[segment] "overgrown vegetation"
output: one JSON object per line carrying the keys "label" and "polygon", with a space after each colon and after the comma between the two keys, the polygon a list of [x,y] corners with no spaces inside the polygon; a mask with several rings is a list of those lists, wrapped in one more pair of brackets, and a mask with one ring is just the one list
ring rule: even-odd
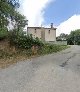
{"label": "overgrown vegetation", "polygon": [[[18,62],[18,61],[23,61],[34,56],[40,56],[40,55],[51,54],[51,53],[57,52],[63,50],[69,47],[65,45],[51,45],[51,44],[44,44],[39,39],[34,39],[30,37],[30,38],[27,38],[27,36],[24,36],[23,39],[20,38],[15,41],[15,42],[12,43],[13,45],[10,46],[9,41],[7,41],[5,40],[5,41],[2,41],[4,44],[1,43],[1,42],[0,43],[1,43],[1,46],[0,46],[0,66],[1,68],[4,68],[12,64]],[[31,38],[31,40],[29,40]],[[19,40],[20,42],[18,42]],[[5,42],[7,42],[6,44]],[[27,42],[30,41],[30,42]],[[15,43],[15,42],[17,42]],[[28,41],[27,40],[28,40]],[[30,42],[31,42],[31,43]],[[13,43],[14,43],[14,44]]]}
{"label": "overgrown vegetation", "polygon": [[[22,15],[16,10],[20,5],[18,0],[0,0],[0,67],[5,67],[9,65],[17,62],[18,61],[19,61],[32,57],[32,56],[41,55],[47,54],[63,50],[64,49],[68,47],[66,46],[62,46],[54,45],[43,43],[40,39],[36,38],[33,38],[32,35],[26,35],[23,30],[23,29],[27,24],[27,20],[24,15]],[[10,30],[9,28],[10,26],[8,25],[12,25],[13,29]]]}
{"label": "overgrown vegetation", "polygon": [[31,46],[36,46],[40,47],[44,45],[41,40],[38,39],[40,38],[33,38],[32,35],[26,35],[19,33],[19,35],[18,35],[13,32],[8,32],[10,33],[9,36],[10,45],[14,45],[16,48],[25,49],[31,49],[33,47]]}
{"label": "overgrown vegetation", "polygon": [[40,49],[38,53],[42,55],[43,54],[48,54],[60,51],[65,49],[69,47],[66,45],[56,45],[46,44],[41,48],[43,49]]}

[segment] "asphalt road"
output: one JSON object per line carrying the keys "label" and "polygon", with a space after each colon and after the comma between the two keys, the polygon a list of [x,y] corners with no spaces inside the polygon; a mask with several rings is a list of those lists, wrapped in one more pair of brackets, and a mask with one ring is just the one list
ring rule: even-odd
{"label": "asphalt road", "polygon": [[39,57],[28,60],[24,62],[20,62],[5,69],[0,69],[0,92],[80,92],[80,46],[76,46],[78,45],[74,46],[70,46],[72,47],[68,49],[61,52],[60,52],[53,54]]}

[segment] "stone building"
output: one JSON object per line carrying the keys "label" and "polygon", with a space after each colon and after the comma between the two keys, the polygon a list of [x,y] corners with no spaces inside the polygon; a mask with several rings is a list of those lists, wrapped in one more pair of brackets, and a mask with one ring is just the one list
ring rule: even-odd
{"label": "stone building", "polygon": [[44,41],[46,41],[51,42],[56,41],[56,28],[53,27],[53,23],[51,23],[51,27],[50,28],[38,27],[27,27],[27,34],[32,34],[32,36],[36,38],[37,37]]}

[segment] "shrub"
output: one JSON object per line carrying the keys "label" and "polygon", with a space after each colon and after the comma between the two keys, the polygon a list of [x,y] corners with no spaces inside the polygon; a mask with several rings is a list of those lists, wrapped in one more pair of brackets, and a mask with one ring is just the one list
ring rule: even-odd
{"label": "shrub", "polygon": [[9,32],[9,37],[10,45],[14,45],[15,47],[25,49],[31,49],[32,46],[37,46],[41,47],[43,45],[42,41],[41,41],[37,38],[33,38],[32,35],[20,35],[22,34],[17,35],[17,33],[13,31]]}
{"label": "shrub", "polygon": [[8,33],[7,28],[3,27],[5,28],[0,28],[0,40],[5,39],[7,37]]}
{"label": "shrub", "polygon": [[46,44],[37,52],[40,54],[50,54],[51,53],[60,51],[67,48],[69,47],[66,45],[54,45],[50,44]]}

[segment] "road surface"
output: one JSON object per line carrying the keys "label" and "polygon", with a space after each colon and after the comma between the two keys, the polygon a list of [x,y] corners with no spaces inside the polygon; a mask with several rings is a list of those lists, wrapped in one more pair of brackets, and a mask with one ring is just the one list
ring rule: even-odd
{"label": "road surface", "polygon": [[48,55],[43,56],[31,59],[24,62],[20,62],[5,69],[0,69],[0,92],[80,92],[80,46],[74,45],[76,46],[71,46],[71,48],[68,48],[68,49],[54,54]]}

